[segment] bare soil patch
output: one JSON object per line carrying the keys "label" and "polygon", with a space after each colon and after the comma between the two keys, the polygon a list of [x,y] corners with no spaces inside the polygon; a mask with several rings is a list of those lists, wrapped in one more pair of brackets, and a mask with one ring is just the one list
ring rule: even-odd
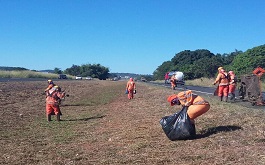
{"label": "bare soil patch", "polygon": [[61,122],[57,122],[53,116],[53,122],[47,123],[45,115],[45,97],[42,93],[46,87],[46,81],[12,82],[0,82],[0,117],[1,130],[0,142],[1,148],[0,155],[0,164],[52,164],[56,165],[67,164],[140,164],[207,164],[211,165],[218,164],[265,164],[265,115],[264,110],[257,110],[229,103],[219,103],[215,98],[205,97],[211,104],[211,108],[207,113],[196,120],[197,138],[193,140],[169,141],[161,128],[159,121],[163,116],[171,114],[181,109],[181,107],[171,107],[166,101],[167,96],[173,93],[171,89],[149,85],[145,83],[137,82],[137,93],[133,100],[128,100],[125,94],[126,81],[85,81],[59,81],[55,83],[63,88],[71,96],[64,100],[61,109],[63,114]]}

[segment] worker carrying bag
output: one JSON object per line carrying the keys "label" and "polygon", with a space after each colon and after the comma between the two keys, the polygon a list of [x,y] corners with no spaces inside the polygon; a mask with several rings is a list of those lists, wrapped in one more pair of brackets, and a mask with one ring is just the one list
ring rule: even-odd
{"label": "worker carrying bag", "polygon": [[171,141],[180,140],[194,139],[196,135],[196,131],[195,126],[191,121],[188,115],[187,116],[187,111],[188,107],[186,106],[184,106],[181,111],[178,112],[172,115],[163,117],[160,121],[162,128],[166,135]]}

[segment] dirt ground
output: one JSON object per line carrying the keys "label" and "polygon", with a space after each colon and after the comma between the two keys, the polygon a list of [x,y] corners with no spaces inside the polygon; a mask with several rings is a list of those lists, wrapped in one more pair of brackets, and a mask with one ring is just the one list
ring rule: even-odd
{"label": "dirt ground", "polygon": [[265,164],[265,110],[256,110],[227,103],[220,103],[212,97],[203,96],[211,103],[211,109],[205,114],[196,120],[197,139],[191,140],[170,141],[164,133],[159,122],[162,117],[174,113],[182,108],[176,106],[172,107],[166,101],[167,96],[178,91],[173,91],[167,88],[159,87],[137,82],[137,93],[133,100],[128,100],[125,94],[125,81],[88,81],[84,80],[78,81],[54,81],[70,95],[62,103],[61,109],[63,114],[62,120],[58,123],[53,115],[51,123],[46,121],[45,110],[45,96],[43,92],[47,86],[46,81],[8,82],[0,82],[0,122],[1,126],[0,147],[0,164],[26,164],[53,165],[74,164],[78,165],[101,164],[159,164],[163,165],[170,164],[190,165],[195,164],[215,165],[220,164],[243,164],[256,165]]}

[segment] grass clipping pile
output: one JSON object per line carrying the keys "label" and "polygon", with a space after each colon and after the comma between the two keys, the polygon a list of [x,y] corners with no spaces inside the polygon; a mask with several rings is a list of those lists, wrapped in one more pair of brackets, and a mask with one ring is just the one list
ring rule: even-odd
{"label": "grass clipping pile", "polygon": [[46,122],[45,109],[45,96],[43,92],[47,85],[45,81],[19,82],[0,82],[1,129],[0,134],[1,138],[0,164],[76,164],[80,165],[95,164],[207,164],[265,164],[265,116],[264,111],[251,109],[228,103],[221,103],[210,96],[203,97],[211,103],[211,109],[205,114],[196,119],[197,138],[193,140],[171,141],[165,135],[159,123],[161,117],[172,114],[182,108],[177,106],[171,107],[166,101],[167,96],[177,91],[173,91],[168,88],[153,86],[141,82],[137,83],[137,93],[132,101],[124,94],[126,82],[98,81],[62,81],[54,82],[70,95],[62,103],[61,109],[63,114],[61,122],[57,122],[53,115],[52,122]]}

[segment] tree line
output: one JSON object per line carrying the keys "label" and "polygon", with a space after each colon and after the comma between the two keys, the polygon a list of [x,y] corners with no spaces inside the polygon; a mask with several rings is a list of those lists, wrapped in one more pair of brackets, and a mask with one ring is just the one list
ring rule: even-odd
{"label": "tree line", "polygon": [[61,71],[60,69],[56,68],[54,69],[55,73],[60,74],[62,73],[71,75],[75,76],[79,75],[83,77],[91,76],[93,78],[97,78],[101,80],[105,80],[106,79],[110,76],[109,72],[109,68],[103,66],[99,64],[84,64],[80,66],[78,65],[74,65],[74,63],[71,67],[66,69],[67,70]]}
{"label": "tree line", "polygon": [[181,71],[185,74],[185,79],[190,80],[204,77],[211,78],[216,76],[218,67],[223,66],[227,71],[232,70],[238,75],[251,74],[254,69],[258,67],[261,67],[265,69],[265,45],[261,45],[248,50],[244,52],[237,50],[231,53],[219,54],[212,54],[209,50],[205,49],[200,49],[193,51],[189,50],[185,50],[178,53],[169,61],[163,62],[153,73],[153,79],[158,80],[164,79],[165,72],[174,71]]}
{"label": "tree line", "polygon": [[[209,50],[205,49],[200,49],[193,51],[189,50],[185,50],[178,53],[170,60],[164,62],[154,71],[152,76],[150,75],[141,75],[141,77],[144,77],[149,80],[160,80],[164,79],[165,73],[171,71],[183,71],[186,80],[190,80],[204,77],[209,78],[215,77],[217,73],[217,67],[223,66],[227,71],[232,70],[236,73],[237,77],[238,76],[246,74],[251,74],[254,69],[258,67],[265,69],[265,44],[260,46],[255,47],[244,52],[239,50],[235,50],[234,52],[222,54],[212,54]],[[115,76],[109,73],[109,68],[103,66],[99,64],[84,64],[80,66],[74,64],[70,67],[63,71],[58,68],[54,68],[53,72],[59,74],[67,74],[75,76],[79,75],[83,77],[91,76],[92,78],[105,79]],[[27,70],[29,69],[18,67],[0,67],[0,70]]]}

